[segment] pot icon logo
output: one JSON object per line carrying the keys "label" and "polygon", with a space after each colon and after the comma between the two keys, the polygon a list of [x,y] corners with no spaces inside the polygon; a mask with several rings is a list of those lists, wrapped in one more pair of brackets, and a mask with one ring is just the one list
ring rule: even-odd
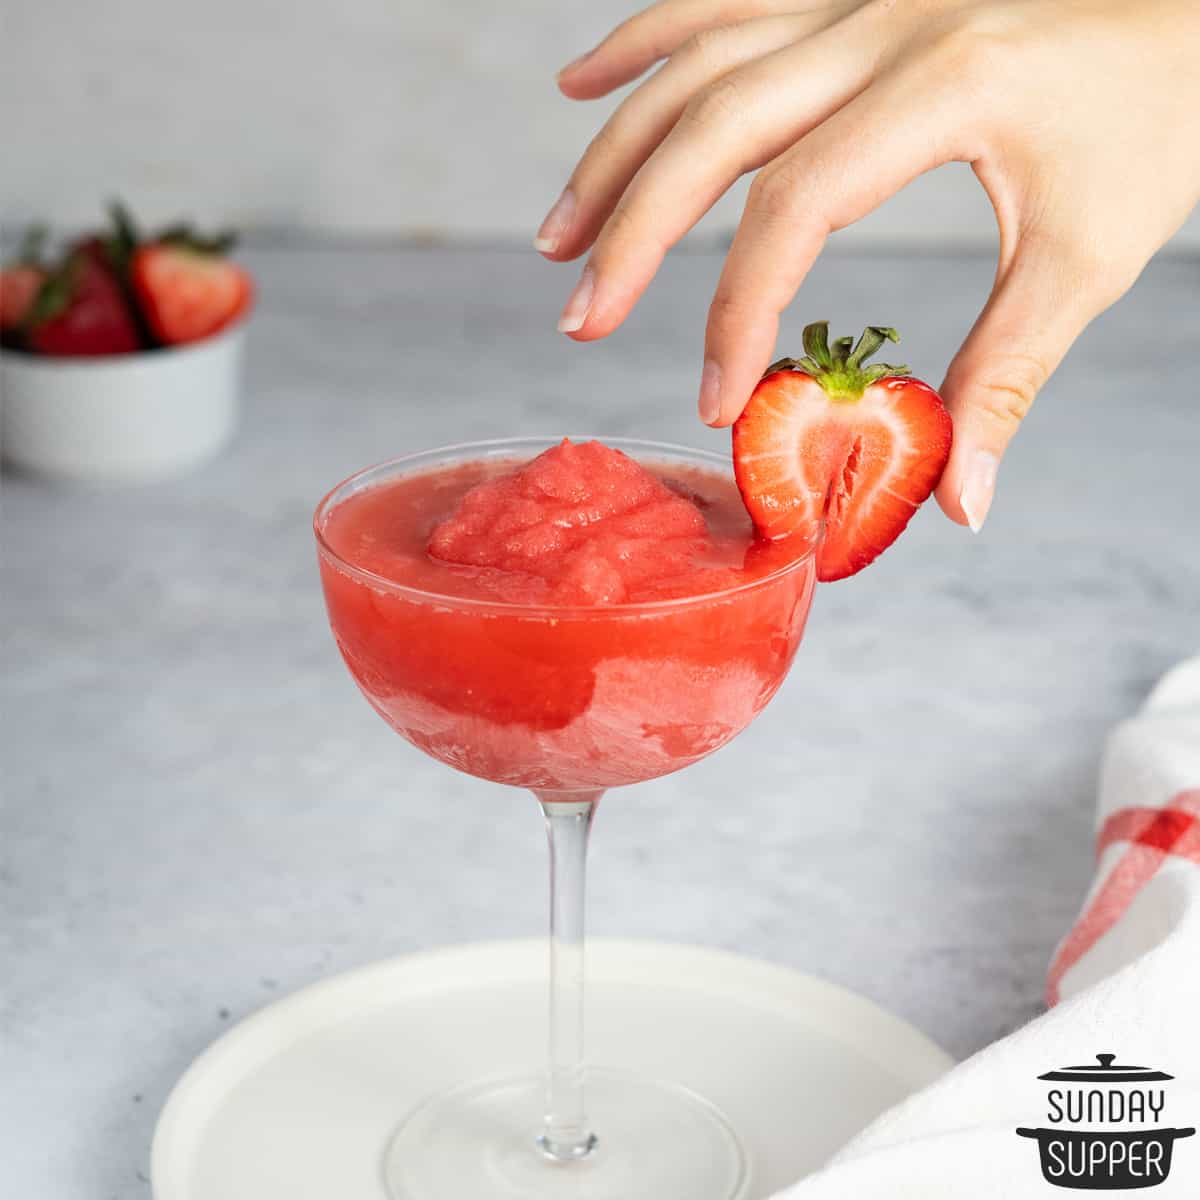
{"label": "pot icon logo", "polygon": [[1058,1187],[1094,1190],[1129,1190],[1155,1187],[1168,1179],[1175,1142],[1193,1136],[1196,1128],[1175,1128],[1165,1125],[1166,1085],[1173,1077],[1166,1073],[1138,1066],[1117,1064],[1115,1054],[1098,1054],[1096,1064],[1066,1067],[1038,1076],[1050,1084],[1046,1096],[1046,1124],[1036,1128],[1019,1127],[1016,1134],[1037,1141],[1043,1179]]}

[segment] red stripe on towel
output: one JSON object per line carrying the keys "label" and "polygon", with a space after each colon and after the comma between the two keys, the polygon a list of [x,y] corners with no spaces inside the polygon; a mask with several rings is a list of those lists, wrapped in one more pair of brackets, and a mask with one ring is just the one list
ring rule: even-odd
{"label": "red stripe on towel", "polygon": [[1154,875],[1168,857],[1181,858],[1200,864],[1200,789],[1180,793],[1165,808],[1131,808],[1118,811],[1107,819],[1097,839],[1098,856],[1115,843],[1126,843],[1129,847],[1115,865],[1057,951],[1048,975],[1047,1002],[1051,1007],[1058,1002],[1061,979],[1114,925],[1136,895]]}

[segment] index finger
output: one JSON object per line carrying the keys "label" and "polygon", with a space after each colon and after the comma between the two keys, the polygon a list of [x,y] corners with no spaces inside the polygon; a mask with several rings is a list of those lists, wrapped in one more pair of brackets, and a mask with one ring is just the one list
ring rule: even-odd
{"label": "index finger", "polygon": [[835,0],[812,0],[792,5],[785,0],[660,0],[619,25],[593,49],[563,68],[557,77],[560,90],[571,99],[596,99],[637,78],[657,62],[673,53],[691,37],[706,30],[755,17],[785,13],[795,15],[835,6]]}
{"label": "index finger", "polygon": [[831,233],[864,217],[921,173],[949,161],[976,159],[980,151],[963,138],[969,119],[965,104],[946,84],[932,84],[926,65],[900,67],[879,79],[761,171],[754,181],[710,309],[699,403],[701,418],[716,427],[731,424],[740,414],[773,354],[780,315],[791,301]]}

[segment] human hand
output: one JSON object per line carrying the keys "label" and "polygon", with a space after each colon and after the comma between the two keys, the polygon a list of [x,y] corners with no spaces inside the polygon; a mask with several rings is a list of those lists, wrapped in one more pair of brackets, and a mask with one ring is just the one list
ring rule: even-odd
{"label": "human hand", "polygon": [[918,175],[949,160],[969,162],[993,205],[1001,233],[998,270],[990,299],[950,367],[941,391],[955,423],[954,447],[936,495],[947,516],[978,531],[990,506],[999,460],[1037,393],[1088,322],[1123,294],[1200,198],[1200,5],[1192,0],[662,0],[615,29],[598,47],[560,72],[559,87],[574,100],[602,97],[664,58],[668,61],[626,98],[590,145],[537,235],[536,248],[558,262],[592,251],[558,326],[578,341],[604,337],[624,320],[671,247],[741,174],[759,168],[709,312],[698,409],[705,422],[720,426],[735,421],[772,356],[780,313],[790,302],[830,233],[860,219]]}

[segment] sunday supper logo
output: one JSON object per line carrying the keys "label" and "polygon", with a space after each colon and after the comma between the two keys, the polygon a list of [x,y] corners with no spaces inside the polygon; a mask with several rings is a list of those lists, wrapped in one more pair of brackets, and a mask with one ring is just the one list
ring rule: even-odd
{"label": "sunday supper logo", "polygon": [[1097,1054],[1097,1064],[1065,1067],[1038,1076],[1051,1084],[1046,1096],[1046,1125],[1036,1128],[1019,1127],[1016,1134],[1037,1141],[1043,1178],[1057,1187],[1096,1190],[1131,1190],[1157,1186],[1168,1178],[1175,1141],[1193,1136],[1195,1128],[1173,1128],[1165,1126],[1166,1084],[1173,1076],[1143,1067],[1117,1064],[1115,1054]]}

